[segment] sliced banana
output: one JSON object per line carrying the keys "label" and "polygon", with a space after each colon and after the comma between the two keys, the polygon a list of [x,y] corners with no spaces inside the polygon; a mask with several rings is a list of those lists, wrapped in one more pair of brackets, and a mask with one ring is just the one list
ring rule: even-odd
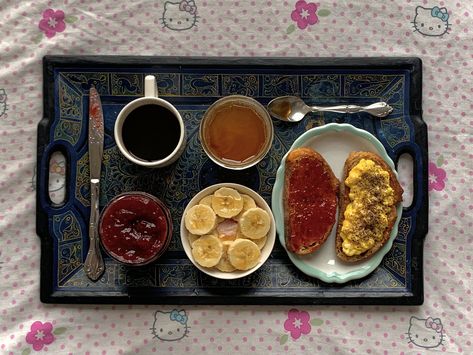
{"label": "sliced banana", "polygon": [[238,229],[236,237],[236,239],[250,239],[244,235],[241,231],[242,230]]}
{"label": "sliced banana", "polygon": [[243,199],[244,204],[243,205],[243,210],[248,210],[248,209],[257,207],[255,200],[250,196],[245,194],[241,194],[241,195]]}
{"label": "sliced banana", "polygon": [[268,238],[267,239],[267,235],[262,238],[257,239],[253,239],[253,241],[259,248],[261,250],[263,249],[266,243]]}
{"label": "sliced banana", "polygon": [[[199,235],[196,235],[189,233],[188,234],[189,244],[190,244],[192,248],[193,241],[194,242],[201,237],[203,236]],[[210,235],[216,237],[218,237],[218,235],[215,230],[213,230],[207,234],[205,235]],[[222,239],[221,241],[223,241]]]}
{"label": "sliced banana", "polygon": [[185,216],[185,225],[189,232],[196,235],[203,235],[208,233],[215,227],[216,223],[216,216],[214,212],[210,206],[198,204],[190,208],[187,212]]}
{"label": "sliced banana", "polygon": [[258,239],[262,238],[268,234],[271,224],[271,220],[269,214],[264,210],[260,208],[256,207],[257,208],[251,208],[244,212],[239,220],[239,224],[241,232],[247,237],[253,239]]}
{"label": "sliced banana", "polygon": [[[267,241],[267,236],[262,237],[264,238],[256,239],[250,239],[252,241],[257,245],[260,250],[262,250],[264,247]],[[237,237],[237,239],[241,239],[241,238],[245,239],[249,239],[249,238],[243,235],[244,234],[239,234]]]}
{"label": "sliced banana", "polygon": [[243,199],[239,192],[231,188],[223,187],[216,191],[215,192],[212,198],[212,207],[216,214],[221,217],[227,218],[231,218],[239,214],[243,208]]}
{"label": "sliced banana", "polygon": [[199,204],[206,205],[210,207],[212,207],[212,195],[208,195],[206,196],[199,201]]}
{"label": "sliced banana", "polygon": [[201,237],[200,235],[196,235],[191,233],[188,234],[189,243],[192,247],[193,242],[200,238]]}
{"label": "sliced banana", "polygon": [[233,217],[233,219],[238,221],[246,210],[257,207],[255,200],[250,196],[245,194],[241,194],[243,201],[243,206],[242,210],[237,216]]}
{"label": "sliced banana", "polygon": [[212,235],[205,235],[196,240],[192,245],[192,254],[196,262],[202,266],[207,267],[212,267],[218,264],[223,254],[223,245],[221,241],[216,237]]}
{"label": "sliced banana", "polygon": [[232,188],[224,187],[215,191],[212,195],[208,195],[202,198],[197,205],[189,209],[184,218],[185,225],[188,231],[188,239],[191,246],[194,259],[198,264],[204,267],[214,267],[223,272],[232,272],[236,270],[248,270],[257,265],[261,256],[261,250],[266,244],[271,221],[268,213],[257,206],[255,201],[251,196],[243,194]]}
{"label": "sliced banana", "polygon": [[214,192],[214,196],[221,196],[219,197],[231,196],[237,199],[241,199],[241,194],[235,189],[228,187],[222,187]]}
{"label": "sliced banana", "polygon": [[257,265],[261,255],[260,250],[256,244],[252,241],[248,239],[237,239],[229,246],[228,253],[228,258],[230,262],[236,269],[241,270],[247,270],[252,268]]}
{"label": "sliced banana", "polygon": [[236,270],[235,268],[230,262],[228,258],[228,250],[229,246],[234,242],[230,241],[224,241],[222,242],[223,246],[223,252],[222,256],[220,260],[216,266],[217,269],[223,272],[232,272]]}

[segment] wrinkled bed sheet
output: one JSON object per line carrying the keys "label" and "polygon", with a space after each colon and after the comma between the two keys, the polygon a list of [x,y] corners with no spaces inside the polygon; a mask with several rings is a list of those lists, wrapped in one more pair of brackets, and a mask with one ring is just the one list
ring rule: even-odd
{"label": "wrinkled bed sheet", "polygon": [[[0,0],[0,236],[0,354],[27,354],[39,352],[84,354],[181,353],[322,353],[413,354],[435,352],[473,354],[472,271],[472,142],[473,6],[470,1],[399,0],[393,1],[312,1],[186,0],[116,2],[109,0],[85,1],[26,1]],[[326,57],[337,56],[417,56],[423,60],[423,107],[429,135],[429,183],[430,205],[429,228],[424,251],[425,304],[417,307],[329,306],[102,306],[42,304],[39,299],[40,242],[35,231],[35,177],[37,125],[42,116],[42,57],[47,54],[86,55],[268,56]],[[51,163],[50,193],[60,195],[63,188],[64,162],[58,159]],[[401,162],[404,188],[410,193],[408,163]],[[163,326],[170,336],[155,327],[155,322]]]}

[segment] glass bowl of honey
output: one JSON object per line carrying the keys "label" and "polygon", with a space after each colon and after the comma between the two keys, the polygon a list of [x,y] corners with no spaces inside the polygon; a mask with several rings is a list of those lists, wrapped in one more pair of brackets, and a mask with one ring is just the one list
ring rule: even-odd
{"label": "glass bowl of honey", "polygon": [[248,168],[260,162],[271,148],[274,132],[271,118],[265,107],[255,100],[247,96],[231,95],[220,99],[213,103],[204,114],[200,124],[200,140],[203,148],[208,157],[217,164],[223,167],[234,170],[240,170]]}

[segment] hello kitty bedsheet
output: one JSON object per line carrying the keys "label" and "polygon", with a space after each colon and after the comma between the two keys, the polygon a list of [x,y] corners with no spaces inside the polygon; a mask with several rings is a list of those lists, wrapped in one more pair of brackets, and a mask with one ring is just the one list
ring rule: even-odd
{"label": "hello kitty bedsheet", "polygon": [[[103,0],[22,1],[0,0],[0,122],[0,354],[29,354],[47,352],[56,354],[207,353],[315,353],[422,354],[432,352],[472,354],[472,328],[473,252],[471,181],[473,174],[472,137],[472,92],[473,56],[472,31],[473,3],[466,1],[424,1],[416,0],[381,2],[362,0],[354,2],[327,1],[177,0],[118,2]],[[224,306],[106,306],[44,305],[39,302],[40,243],[35,232],[36,131],[42,115],[42,57],[47,54],[86,55],[133,55],[305,57],[366,56],[419,56],[423,61],[423,116],[429,128],[429,183],[430,203],[429,230],[424,247],[425,303],[420,307],[330,306]],[[60,198],[64,192],[65,161],[59,156],[50,161],[50,191],[52,198]],[[409,192],[409,162],[400,162],[401,183]]]}

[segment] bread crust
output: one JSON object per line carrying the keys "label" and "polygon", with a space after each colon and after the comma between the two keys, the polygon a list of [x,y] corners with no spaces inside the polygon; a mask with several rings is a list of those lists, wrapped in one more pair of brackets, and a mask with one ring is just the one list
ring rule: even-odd
{"label": "bread crust", "polygon": [[294,149],[287,155],[285,163],[285,176],[283,200],[284,206],[284,219],[286,246],[290,251],[296,254],[303,255],[312,253],[321,247],[328,237],[336,221],[336,218],[325,233],[320,237],[314,238],[316,241],[308,245],[301,246],[301,248],[294,251],[289,242],[289,237],[291,234],[291,225],[290,216],[292,213],[294,206],[291,206],[288,202],[288,194],[290,189],[295,187],[290,186],[289,180],[291,175],[297,170],[301,159],[306,158],[312,159],[322,163],[323,169],[328,173],[330,182],[331,191],[337,200],[339,189],[339,182],[326,160],[317,152],[310,148],[304,147]]}
{"label": "bread crust", "polygon": [[[402,200],[403,190],[390,166],[377,154],[370,152],[351,152],[344,165],[343,174],[340,185],[339,206],[339,212],[336,236],[336,253],[339,258],[347,262],[355,262],[369,258],[377,252],[389,240],[391,232],[397,217],[397,206]],[[350,188],[345,185],[345,181],[350,171],[358,164],[361,159],[368,159],[373,161],[389,173],[391,187],[394,191],[394,203],[388,215],[388,225],[383,234],[383,238],[379,241],[371,248],[363,253],[358,255],[348,256],[343,252],[342,246],[343,240],[340,233],[344,218],[344,213],[350,201],[349,196]]]}

